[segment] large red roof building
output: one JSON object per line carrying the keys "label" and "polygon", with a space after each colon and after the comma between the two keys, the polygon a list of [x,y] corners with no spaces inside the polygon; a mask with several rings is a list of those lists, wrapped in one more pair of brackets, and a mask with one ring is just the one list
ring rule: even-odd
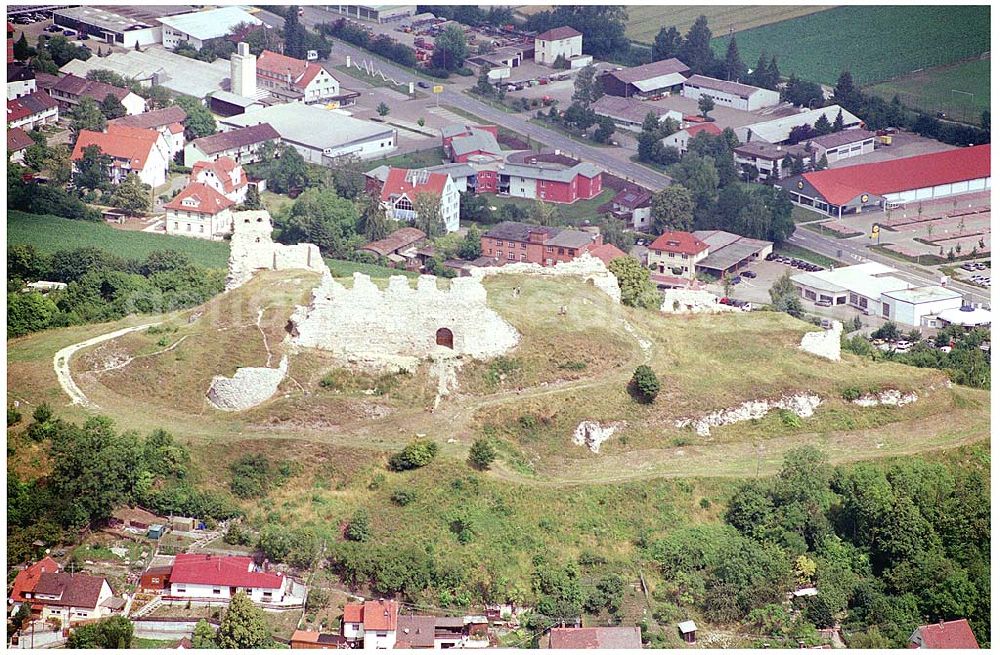
{"label": "large red roof building", "polygon": [[295,99],[301,98],[305,103],[311,103],[329,100],[340,96],[340,83],[320,65],[308,62],[270,51],[264,50],[257,60],[256,69],[257,81],[260,86],[278,95],[289,94]]}
{"label": "large red roof building", "polygon": [[15,578],[10,598],[11,602],[15,606],[23,602],[27,599],[26,595],[33,591],[43,573],[54,573],[59,571],[60,567],[57,562],[50,557],[46,556],[45,558],[29,566],[23,570],[19,571]]}
{"label": "large red roof building", "polygon": [[805,173],[782,181],[779,185],[788,191],[793,202],[818,209],[829,214],[859,213],[867,208],[945,197],[972,191],[983,191],[991,188],[990,158],[990,145],[986,144],[905,158]]}
{"label": "large red roof building", "polygon": [[95,144],[105,154],[110,155],[113,161],[110,173],[112,182],[118,184],[130,173],[136,173],[141,181],[155,188],[165,183],[168,164],[166,143],[157,131],[116,126],[108,133],[95,132],[87,130],[81,131],[71,156],[73,163],[82,160],[84,148]]}
{"label": "large red roof building", "polygon": [[952,649],[979,649],[979,644],[967,620],[961,619],[920,626],[912,634],[909,641],[908,648]]}
{"label": "large red roof building", "polygon": [[305,587],[283,575],[258,570],[252,558],[247,556],[218,556],[199,554],[178,554],[169,573],[169,590],[166,595],[172,599],[214,600],[226,603],[238,593],[245,593],[253,602],[270,607],[283,608],[301,607],[305,599]]}

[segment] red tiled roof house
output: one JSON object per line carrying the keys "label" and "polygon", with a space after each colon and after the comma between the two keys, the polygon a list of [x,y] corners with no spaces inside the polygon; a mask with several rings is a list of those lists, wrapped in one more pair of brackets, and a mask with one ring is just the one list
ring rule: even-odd
{"label": "red tiled roof house", "polygon": [[176,599],[212,600],[226,602],[239,592],[245,592],[254,603],[272,606],[297,607],[303,605],[305,593],[304,587],[283,575],[255,570],[253,559],[246,556],[216,556],[196,554],[178,554],[175,559],[169,578],[170,585],[169,598]]}
{"label": "red tiled roof house", "polygon": [[111,615],[116,605],[110,585],[104,577],[95,576],[79,573],[53,572],[45,572],[40,574],[33,589],[24,593],[27,601],[31,602],[33,612],[39,612],[42,619],[59,618],[64,626],[79,622],[102,618]]}
{"label": "red tiled roof house", "polygon": [[245,201],[249,187],[249,179],[242,166],[229,157],[222,157],[212,162],[198,162],[192,168],[190,176],[190,183],[200,183],[210,187],[235,203],[241,204]]}
{"label": "red tiled roof house", "polygon": [[158,132],[151,130],[139,130],[131,128],[117,128],[109,134],[85,130],[81,131],[71,157],[72,162],[79,162],[83,157],[83,149],[91,145],[97,145],[103,153],[111,156],[113,160],[109,173],[110,180],[114,184],[121,182],[130,173],[136,173],[141,181],[155,188],[165,183],[169,162],[165,156],[166,146],[162,136]]}
{"label": "red tiled roof house", "polygon": [[674,147],[682,154],[688,150],[690,140],[699,134],[704,133],[714,136],[722,135],[722,130],[714,123],[699,123],[680,130],[662,139],[665,146]]}
{"label": "red tiled roof house", "polygon": [[347,603],[344,608],[344,615],[342,623],[342,636],[353,642],[363,642],[364,649],[392,649],[397,640],[397,624],[399,613],[399,606],[396,601],[380,599],[361,603]]}
{"label": "red tiled roof house", "polygon": [[28,599],[28,595],[33,591],[43,573],[54,573],[60,570],[58,563],[50,557],[46,557],[18,572],[14,580],[10,598],[11,612],[16,611],[22,603]]}
{"label": "red tiled roof house", "polygon": [[493,227],[481,237],[481,247],[482,255],[493,259],[500,265],[525,262],[549,266],[562,262],[570,261],[601,246],[603,242],[601,235],[579,230],[541,226],[516,222],[503,222]]}
{"label": "red tiled roof house", "polygon": [[157,130],[163,136],[169,146],[169,155],[172,160],[178,153],[183,151],[185,144],[184,128],[183,123],[187,118],[186,110],[176,105],[172,105],[168,107],[132,116],[128,116],[110,121],[108,126],[117,125],[126,127]]}
{"label": "red tiled roof house", "polygon": [[654,275],[678,278],[690,281],[695,280],[696,264],[709,255],[709,246],[689,232],[665,232],[656,239],[649,247],[647,261]]}
{"label": "red tiled roof house", "polygon": [[389,218],[401,221],[412,222],[417,218],[415,206],[418,195],[427,194],[440,199],[440,215],[446,232],[456,232],[459,228],[459,215],[460,195],[457,187],[450,175],[418,169],[409,169],[391,168],[382,189],[380,197]]}
{"label": "red tiled roof house", "polygon": [[191,183],[163,207],[166,211],[165,221],[167,234],[215,240],[221,240],[233,231],[233,219],[231,209],[236,203],[206,184],[198,183]]}
{"label": "red tiled roof house", "polygon": [[552,628],[549,637],[549,649],[601,649],[620,650],[641,649],[642,645],[640,629],[636,627],[597,627],[593,628]]}
{"label": "red tiled roof house", "polygon": [[979,649],[979,644],[967,620],[961,619],[920,626],[914,631],[909,640],[907,648],[950,649]]}
{"label": "red tiled roof house", "polygon": [[7,128],[15,128],[20,127],[26,130],[30,130],[43,125],[57,123],[59,116],[58,103],[44,92],[36,91],[36,92],[13,99],[7,101]]}
{"label": "red tiled roof house", "polygon": [[301,96],[303,102],[307,104],[321,102],[340,96],[340,82],[321,66],[270,51],[265,49],[258,58],[256,68],[257,82],[260,87]]}
{"label": "red tiled roof house", "polygon": [[7,150],[9,162],[22,164],[24,160],[24,153],[27,148],[35,143],[28,134],[22,129],[18,128],[7,129]]}

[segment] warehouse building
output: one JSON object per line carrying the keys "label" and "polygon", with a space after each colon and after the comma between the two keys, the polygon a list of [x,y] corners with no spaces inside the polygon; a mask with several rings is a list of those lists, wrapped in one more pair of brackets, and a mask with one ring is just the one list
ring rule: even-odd
{"label": "warehouse building", "polygon": [[746,111],[755,111],[762,108],[776,105],[780,103],[780,94],[776,91],[699,75],[693,75],[684,82],[681,94],[686,98],[697,100],[706,94],[718,105]]}
{"label": "warehouse building", "polygon": [[199,11],[161,18],[162,30],[162,40],[164,47],[174,49],[186,43],[199,51],[207,42],[227,37],[232,29],[241,23],[256,26],[263,25],[262,21],[237,6],[226,6],[204,11]]}
{"label": "warehouse building", "polygon": [[58,9],[53,12],[53,23],[61,28],[73,30],[100,40],[126,48],[156,44],[162,42],[162,28],[159,21],[164,17],[190,12],[190,6],[179,5],[173,6],[133,5],[135,6],[80,6]]}
{"label": "warehouse building", "polygon": [[260,124],[218,133],[197,139],[187,144],[184,151],[184,165],[190,167],[202,161],[212,162],[226,156],[239,164],[255,163],[261,160],[261,150],[267,144],[279,144],[280,136],[274,128],[267,124]]}
{"label": "warehouse building", "polygon": [[861,119],[837,105],[830,106],[802,112],[773,120],[752,124],[738,128],[737,133],[743,143],[754,141],[764,141],[775,144],[786,142],[789,138],[790,133],[793,129],[802,125],[814,126],[821,116],[825,116],[832,126],[841,111],[845,129],[860,128],[863,124]]}
{"label": "warehouse building", "polygon": [[882,293],[882,303],[881,318],[900,324],[911,326],[936,326],[937,315],[948,310],[957,310],[964,306],[961,293],[943,286],[926,286],[886,292]]}
{"label": "warehouse building", "polygon": [[863,129],[850,129],[832,133],[810,139],[809,143],[815,152],[815,157],[817,161],[825,154],[829,164],[849,158],[869,153],[874,151],[876,134],[871,131]]}
{"label": "warehouse building", "polygon": [[71,73],[84,78],[90,70],[108,69],[145,86],[160,85],[173,92],[201,99],[211,93],[220,90],[230,77],[230,62],[220,59],[210,63],[176,54],[157,45],[141,52],[133,50],[111,54],[105,57],[92,57],[86,61],[75,59],[69,62],[60,69],[63,73]]}
{"label": "warehouse building", "polygon": [[589,106],[599,116],[610,117],[617,127],[635,132],[641,132],[643,122],[649,113],[653,113],[661,123],[669,118],[675,120],[679,125],[684,118],[681,112],[649,104],[636,99],[608,95],[604,95]]}
{"label": "warehouse building", "polygon": [[292,103],[270,106],[263,109],[222,119],[219,124],[223,131],[265,123],[270,124],[281,137],[281,141],[296,148],[309,163],[331,165],[336,158],[346,155],[355,155],[364,160],[388,154],[396,149],[396,130],[383,124],[355,119],[345,114],[325,109],[321,106]]}
{"label": "warehouse building", "polygon": [[895,269],[876,262],[863,263],[825,271],[802,273],[792,276],[791,280],[804,300],[832,305],[849,305],[859,309],[865,314],[878,315],[882,313],[882,294],[908,289],[912,286],[901,279],[891,275]]}
{"label": "warehouse building", "polygon": [[610,71],[601,76],[600,80],[605,94],[624,97],[648,97],[680,92],[690,70],[688,66],[675,57],[641,66]]}
{"label": "warehouse building", "polygon": [[727,274],[732,274],[754,262],[762,261],[773,251],[773,243],[746,237],[720,230],[702,230],[693,232],[694,238],[708,245],[708,255],[703,259],[696,262],[697,270],[720,278]]}
{"label": "warehouse building", "polygon": [[838,217],[848,213],[860,213],[867,210],[877,210],[910,202],[935,199],[971,192],[991,189],[990,160],[990,144],[982,145],[899,159],[805,173],[779,182],[777,186],[788,191],[792,202]]}
{"label": "warehouse building", "polygon": [[397,21],[417,14],[417,5],[324,5],[323,9],[347,17],[379,23],[385,23]]}

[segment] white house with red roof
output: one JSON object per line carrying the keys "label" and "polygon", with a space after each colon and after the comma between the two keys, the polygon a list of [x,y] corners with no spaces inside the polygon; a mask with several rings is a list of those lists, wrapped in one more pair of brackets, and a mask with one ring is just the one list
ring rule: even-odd
{"label": "white house with red roof", "polygon": [[186,110],[176,105],[172,105],[168,107],[121,118],[109,121],[108,125],[118,125],[126,127],[157,130],[163,136],[169,146],[170,158],[176,157],[177,153],[184,150],[185,140],[183,123],[187,118]]}
{"label": "white house with red roof", "polygon": [[419,194],[429,194],[440,198],[440,214],[446,232],[456,232],[459,228],[459,215],[460,195],[457,187],[451,176],[443,173],[436,173],[421,169],[412,169],[390,168],[381,192],[381,200],[386,209],[388,217],[397,220],[412,222],[418,217],[414,205]]}
{"label": "white house with red roof", "polygon": [[121,599],[114,599],[112,590],[105,577],[78,573],[56,572],[42,572],[32,590],[24,592],[25,602],[31,602],[32,613],[39,615],[42,619],[59,618],[64,626],[76,623],[110,616],[115,610],[123,606]]}
{"label": "white house with red roof", "polygon": [[248,177],[241,165],[236,163],[232,158],[225,156],[213,161],[203,161],[195,163],[190,174],[190,182],[203,184],[212,188],[236,204],[241,204],[245,201],[249,187]]}
{"label": "white house with red roof", "polygon": [[29,594],[33,591],[43,573],[57,573],[60,569],[59,563],[47,556],[41,560],[19,571],[14,580],[9,602],[10,615],[13,615],[28,598]]}
{"label": "white house with red roof", "polygon": [[690,140],[700,133],[706,133],[713,136],[722,135],[722,130],[715,123],[707,122],[705,123],[698,123],[677,131],[661,140],[664,145],[676,148],[682,154],[687,151]]}
{"label": "white house with red roof", "polygon": [[252,558],[245,556],[218,556],[198,554],[178,554],[175,559],[169,577],[170,587],[168,598],[176,600],[211,601],[227,601],[240,592],[244,592],[254,602],[259,604],[292,607],[302,606],[305,598],[305,588],[282,574],[260,571],[256,569]]}
{"label": "white house with red roof", "polygon": [[582,33],[568,26],[561,26],[536,35],[534,45],[534,61],[539,64],[551,66],[560,55],[567,61],[572,57],[580,56],[582,52],[583,37]]}
{"label": "white house with red roof", "polygon": [[7,128],[15,128],[20,127],[27,130],[43,125],[57,123],[59,116],[58,103],[45,92],[36,92],[13,99],[7,101]]}
{"label": "white house with red roof", "polygon": [[87,130],[81,131],[71,156],[72,162],[79,162],[83,157],[83,149],[94,144],[105,154],[110,155],[113,161],[109,173],[112,184],[120,183],[130,173],[136,173],[141,181],[155,188],[165,184],[169,162],[164,155],[166,147],[160,134],[152,130],[134,130],[126,128],[127,134],[117,130],[107,133],[95,132]]}
{"label": "white house with red roof", "polygon": [[397,642],[397,626],[399,615],[399,604],[393,600],[380,599],[358,603],[347,603],[344,608],[344,614],[342,624],[342,636],[351,641],[358,642],[363,642],[364,649],[392,649]]}
{"label": "white house with red roof", "polygon": [[339,81],[320,65],[270,51],[265,49],[258,58],[256,68],[257,82],[259,86],[272,92],[300,94],[303,102],[308,103],[323,102],[341,95]]}
{"label": "white house with red roof", "polygon": [[123,136],[142,140],[153,139],[159,156],[165,161],[168,169],[173,156],[172,150],[167,138],[163,133],[153,129],[138,128],[120,124],[115,124],[109,123],[104,131],[109,134]]}
{"label": "white house with red roof", "polygon": [[688,232],[675,231],[664,233],[650,244],[647,256],[647,263],[653,271],[653,281],[670,285],[689,282],[695,280],[697,263],[709,256],[709,245]]}
{"label": "white house with red roof", "polygon": [[231,209],[236,203],[222,194],[214,188],[203,183],[193,182],[183,189],[180,193],[164,206],[166,212],[165,221],[167,234],[215,240],[220,240],[233,231],[233,219]]}

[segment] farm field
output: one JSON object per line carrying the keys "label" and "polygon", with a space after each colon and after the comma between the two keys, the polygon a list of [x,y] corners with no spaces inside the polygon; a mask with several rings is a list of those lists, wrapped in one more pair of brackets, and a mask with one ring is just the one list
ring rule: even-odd
{"label": "farm field", "polygon": [[982,112],[990,108],[990,59],[977,59],[952,65],[926,69],[868,87],[867,91],[891,100],[894,95],[898,95],[903,103],[912,108],[925,110],[931,113],[945,112],[950,118],[975,124],[979,122]]}
{"label": "farm field", "polygon": [[[103,223],[73,220],[49,215],[38,215],[15,211],[8,211],[7,224],[7,245],[30,244],[46,254],[64,249],[89,246],[101,247],[119,256],[129,259],[144,259],[153,251],[171,249],[187,254],[194,263],[210,268],[226,268],[229,255],[229,245],[225,242],[216,242],[135,231],[118,230]],[[374,265],[326,258],[326,261],[334,277],[349,276],[358,271],[377,277],[403,274],[408,275],[412,274]]]}
{"label": "farm field", "polygon": [[[744,31],[738,34],[737,41],[743,61],[751,64],[756,61],[760,52],[776,55],[783,76],[794,73],[803,78],[832,86],[842,70],[851,70],[856,84],[866,85],[885,80],[922,68],[945,65],[982,54],[990,49],[990,16],[988,6],[854,6],[840,7]],[[720,30],[715,30],[717,38],[713,39],[713,48],[720,57],[724,54],[729,40]],[[844,35],[844,26],[850,26],[850,35]]]}
{"label": "farm field", "polygon": [[829,9],[822,6],[802,6],[780,5],[758,6],[697,5],[677,6],[642,5],[638,6],[626,6],[629,17],[626,26],[626,35],[634,41],[650,45],[660,28],[674,26],[684,35],[700,15],[705,15],[710,28],[715,35],[728,34],[730,28],[737,32],[817,13]]}

